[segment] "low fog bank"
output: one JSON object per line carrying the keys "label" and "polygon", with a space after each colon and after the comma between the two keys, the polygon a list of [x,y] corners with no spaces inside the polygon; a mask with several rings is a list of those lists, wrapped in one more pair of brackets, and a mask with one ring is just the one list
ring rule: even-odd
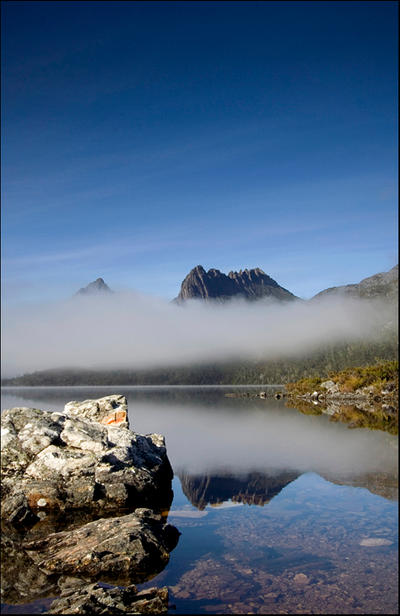
{"label": "low fog bank", "polygon": [[238,301],[215,305],[193,301],[181,306],[157,298],[126,292],[103,296],[76,297],[66,302],[31,306],[24,305],[3,311],[3,377],[54,368],[75,367],[92,369],[125,368],[139,369],[233,359],[270,359],[296,356],[311,352],[331,343],[375,340],[382,332],[382,327],[389,322],[394,328],[397,321],[396,308],[385,301],[342,298],[324,298],[317,302],[296,302],[285,304],[263,301],[249,303]]}

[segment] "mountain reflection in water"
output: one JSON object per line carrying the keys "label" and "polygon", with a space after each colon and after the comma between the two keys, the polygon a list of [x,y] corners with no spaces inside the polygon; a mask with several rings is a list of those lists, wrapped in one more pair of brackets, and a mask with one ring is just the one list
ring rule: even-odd
{"label": "mountain reflection in water", "polygon": [[298,477],[299,473],[285,472],[273,475],[257,472],[253,472],[243,476],[225,475],[191,475],[183,473],[178,474],[184,494],[192,504],[200,510],[204,510],[207,505],[219,505],[227,501],[252,505],[265,505],[287,485]]}
{"label": "mountain reflection in water", "polygon": [[[243,476],[227,475],[192,475],[181,472],[177,474],[180,480],[183,492],[192,505],[201,511],[205,509],[207,505],[216,506],[228,502],[262,506],[268,503],[290,483],[299,477],[300,473],[287,471],[273,474],[258,472],[249,473]],[[349,485],[355,487],[365,487],[372,493],[379,495],[391,500],[398,500],[398,490],[397,477],[386,474],[371,473],[352,477],[348,476],[341,479],[336,476],[331,477],[327,474],[323,475],[327,480],[340,485]]]}

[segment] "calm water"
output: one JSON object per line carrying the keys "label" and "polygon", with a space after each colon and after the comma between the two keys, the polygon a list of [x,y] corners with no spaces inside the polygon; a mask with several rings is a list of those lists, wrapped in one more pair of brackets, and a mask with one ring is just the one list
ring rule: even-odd
{"label": "calm water", "polygon": [[[127,395],[131,427],[141,433],[158,432],[166,436],[167,450],[174,472],[174,499],[168,518],[183,533],[166,569],[146,585],[169,585],[171,613],[309,613],[346,614],[397,613],[398,559],[397,438],[386,433],[362,429],[350,430],[343,424],[331,422],[327,416],[304,415],[286,407],[283,401],[229,398],[224,395],[234,387],[77,387],[73,388],[7,388],[2,390],[2,408],[30,406],[48,410],[62,410],[66,401],[100,397],[114,392]],[[5,613],[30,613],[43,611],[49,603],[41,601],[27,606],[2,607]]]}

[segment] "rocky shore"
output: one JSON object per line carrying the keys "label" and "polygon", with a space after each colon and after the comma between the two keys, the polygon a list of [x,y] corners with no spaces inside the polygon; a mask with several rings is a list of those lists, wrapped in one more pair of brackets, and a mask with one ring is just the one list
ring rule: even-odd
{"label": "rocky shore", "polygon": [[332,421],[339,421],[347,423],[351,427],[365,427],[387,431],[396,435],[398,431],[398,361],[389,361],[374,365],[347,369],[336,374],[332,373],[330,379],[313,378],[305,379],[286,385],[287,406],[298,408],[301,412],[317,414],[323,413],[329,415]]}
{"label": "rocky shore", "polygon": [[329,415],[332,421],[339,421],[347,423],[349,427],[365,427],[387,431],[393,434],[398,434],[398,362],[388,361],[377,365],[353,368],[348,369],[332,375],[328,380],[317,377],[306,378],[282,387],[272,387],[262,391],[238,392],[225,394],[230,397],[270,399],[284,399],[286,407],[295,408],[305,414],[324,414]]}
{"label": "rocky shore", "polygon": [[168,589],[150,589],[140,594],[134,585],[148,580],[164,568],[169,559],[169,553],[177,544],[179,533],[175,527],[165,523],[165,514],[172,501],[171,483],[173,474],[167,455],[164,439],[160,434],[140,435],[129,429],[126,398],[115,395],[96,400],[74,401],[65,405],[64,414],[23,407],[4,410],[1,422],[2,520],[2,603],[27,603],[40,597],[56,597],[48,613],[165,613],[168,607]]}

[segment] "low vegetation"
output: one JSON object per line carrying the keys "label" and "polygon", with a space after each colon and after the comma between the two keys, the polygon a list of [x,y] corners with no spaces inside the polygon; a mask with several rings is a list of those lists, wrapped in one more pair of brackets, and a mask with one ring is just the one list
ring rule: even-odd
{"label": "low vegetation", "polygon": [[[349,428],[367,428],[375,430],[383,430],[393,434],[398,434],[398,360],[386,360],[371,365],[351,367],[335,372],[330,372],[327,379],[319,377],[304,378],[286,385],[287,398],[286,406],[296,409],[305,414],[317,414],[328,413],[331,421],[347,423]],[[331,381],[331,383],[321,387],[323,381]],[[354,395],[349,398],[349,393]]]}
{"label": "low vegetation", "polygon": [[305,395],[319,389],[322,382],[328,380],[333,381],[338,387],[340,393],[353,393],[368,387],[373,394],[380,395],[389,388],[389,393],[397,396],[398,386],[398,360],[388,360],[386,361],[381,361],[373,365],[350,367],[338,372],[331,371],[323,377],[308,377],[286,384],[286,390],[291,395]]}

